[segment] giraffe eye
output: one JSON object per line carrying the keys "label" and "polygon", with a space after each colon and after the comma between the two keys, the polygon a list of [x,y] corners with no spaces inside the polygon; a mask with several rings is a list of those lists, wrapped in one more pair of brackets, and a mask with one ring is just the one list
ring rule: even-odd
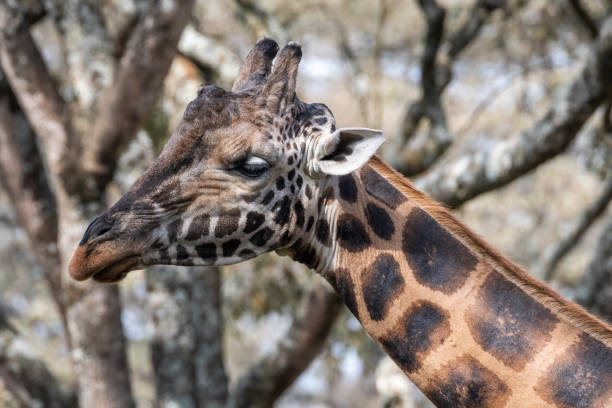
{"label": "giraffe eye", "polygon": [[262,176],[265,173],[270,169],[270,164],[265,160],[259,157],[255,156],[251,156],[247,158],[248,159],[236,168],[239,172],[248,177],[254,178]]}

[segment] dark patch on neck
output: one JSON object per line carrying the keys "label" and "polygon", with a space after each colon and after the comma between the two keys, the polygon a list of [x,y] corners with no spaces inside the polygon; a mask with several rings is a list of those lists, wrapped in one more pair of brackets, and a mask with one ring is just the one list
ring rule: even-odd
{"label": "dark patch on neck", "polygon": [[216,252],[216,245],[211,243],[208,243],[196,246],[195,245],[195,249],[198,254],[201,258],[205,260],[208,259],[213,259],[217,257]]}
{"label": "dark patch on neck", "polygon": [[275,194],[273,190],[270,190],[264,197],[262,201],[262,205],[267,205],[271,202],[274,197]]}
{"label": "dark patch on neck", "polygon": [[356,183],[352,175],[348,174],[340,177],[338,183],[340,198],[345,201],[352,203],[356,202],[358,197],[358,192]]}
{"label": "dark patch on neck", "polygon": [[318,220],[315,230],[315,234],[316,238],[322,245],[329,246],[330,242],[329,235],[329,225],[326,219],[323,218]]}
{"label": "dark patch on neck", "polygon": [[171,260],[167,248],[161,248],[159,251],[159,253],[160,263],[165,264],[169,264]]}
{"label": "dark patch on neck", "polygon": [[181,245],[177,245],[176,248],[176,254],[177,260],[182,261],[188,259],[190,256],[188,252],[185,247]]}
{"label": "dark patch on neck", "polygon": [[291,257],[296,261],[303,264],[312,269],[315,269],[318,261],[316,251],[311,245],[307,243],[302,241],[302,239],[298,239],[295,243],[290,249]]}
{"label": "dark patch on neck", "polygon": [[509,387],[493,372],[485,367],[477,360],[467,355],[463,355],[440,369],[439,374],[433,376],[430,386],[423,391],[437,407],[446,408],[466,407],[477,408],[503,407],[511,393]]}
{"label": "dark patch on neck", "polygon": [[220,238],[231,234],[235,232],[238,228],[241,212],[238,208],[233,210],[230,210],[220,215],[217,221],[215,229],[215,237]]}
{"label": "dark patch on neck", "polygon": [[265,220],[265,215],[258,212],[252,211],[247,214],[244,230],[245,233],[250,233],[256,230]]}
{"label": "dark patch on neck", "polygon": [[346,269],[341,268],[326,276],[326,278],[356,318],[359,319],[359,315],[355,293],[355,286],[349,271]]}
{"label": "dark patch on neck", "polygon": [[265,245],[273,235],[274,231],[268,227],[264,227],[253,235],[250,239],[250,242],[255,245],[261,247]]}
{"label": "dark patch on neck", "polygon": [[369,166],[364,166],[360,172],[361,179],[365,186],[366,191],[374,197],[393,209],[395,209],[408,199],[395,187],[382,176]]}
{"label": "dark patch on neck", "polygon": [[276,183],[276,187],[278,191],[284,190],[285,186],[285,179],[281,176],[277,178]]}
{"label": "dark patch on neck", "polygon": [[297,200],[294,205],[294,209],[296,216],[296,225],[298,228],[302,228],[304,224],[305,220],[304,215],[304,208],[300,200]]}
{"label": "dark patch on neck", "polygon": [[348,251],[354,253],[362,251],[371,245],[371,240],[360,220],[354,216],[347,213],[344,213],[339,216],[337,224],[337,236],[339,245]]}
{"label": "dark patch on neck", "polygon": [[380,342],[391,358],[407,373],[412,373],[421,368],[423,359],[432,351],[442,344],[450,333],[450,326],[448,312],[428,301],[418,301],[411,306],[401,318],[392,332],[380,338]]}
{"label": "dark patch on neck", "polygon": [[305,231],[305,232],[309,232],[314,224],[314,216],[310,215],[308,219],[307,224]]}
{"label": "dark patch on neck", "polygon": [[551,312],[528,295],[516,285],[506,279],[498,271],[492,270],[478,291],[476,304],[467,312],[466,321],[471,333],[476,342],[486,351],[506,365],[518,371],[522,370],[551,339],[551,334],[559,321]]}
{"label": "dark patch on neck", "polygon": [[534,389],[547,402],[561,408],[578,408],[601,407],[612,397],[612,350],[599,341],[591,337],[587,333],[582,333],[577,341],[563,354],[556,358],[555,362],[546,370],[549,374],[542,378]]}
{"label": "dark patch on neck", "polygon": [[464,284],[472,270],[476,267],[478,260],[463,244],[444,229],[428,214],[420,208],[414,208],[407,217],[403,232],[402,250],[418,282],[432,289],[440,291],[446,294],[452,294]]}
{"label": "dark patch on neck", "polygon": [[242,249],[239,253],[238,256],[244,260],[252,258],[256,256],[256,253],[253,251],[247,248],[246,249]]}
{"label": "dark patch on neck", "polygon": [[231,257],[240,245],[241,241],[237,239],[232,239],[222,244],[222,253],[224,257]]}
{"label": "dark patch on neck", "polygon": [[209,215],[205,214],[201,214],[194,217],[191,222],[188,229],[185,239],[191,241],[199,239],[200,237],[209,233],[210,219]]}
{"label": "dark patch on neck", "polygon": [[277,201],[271,211],[276,213],[274,220],[277,224],[282,226],[287,224],[291,213],[290,208],[290,200],[288,196],[284,196],[283,198]]}
{"label": "dark patch on neck", "polygon": [[380,254],[371,266],[364,269],[361,275],[362,288],[365,302],[371,319],[375,321],[382,321],[385,317],[391,305],[404,288],[405,284],[400,272],[399,265],[395,259],[389,254]]}
{"label": "dark patch on neck", "polygon": [[376,235],[385,240],[390,240],[395,232],[394,224],[388,213],[381,207],[373,203],[369,203],[366,207],[366,217],[369,225]]}

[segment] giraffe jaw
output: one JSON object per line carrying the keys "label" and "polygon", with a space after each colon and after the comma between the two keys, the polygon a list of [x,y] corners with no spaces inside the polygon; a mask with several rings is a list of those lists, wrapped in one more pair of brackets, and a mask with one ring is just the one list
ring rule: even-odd
{"label": "giraffe jaw", "polygon": [[117,243],[111,241],[97,245],[88,243],[77,248],[69,264],[69,273],[76,281],[83,281],[91,278],[96,281],[101,282],[116,282],[124,278],[129,271],[136,269],[142,265],[139,255],[131,250],[126,251],[121,249]]}
{"label": "giraffe jaw", "polygon": [[140,263],[137,257],[129,257],[110,264],[104,267],[98,272],[96,272],[91,276],[94,281],[106,283],[115,283],[123,279],[131,271],[137,268]]}

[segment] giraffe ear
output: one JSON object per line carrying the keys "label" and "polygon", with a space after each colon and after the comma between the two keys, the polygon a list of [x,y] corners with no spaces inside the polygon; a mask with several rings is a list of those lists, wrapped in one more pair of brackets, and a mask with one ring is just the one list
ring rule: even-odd
{"label": "giraffe ear", "polygon": [[363,128],[340,128],[323,140],[316,148],[316,169],[318,173],[330,175],[344,175],[353,172],[361,167],[375,154],[377,150],[384,142],[384,138],[382,131],[378,130]]}

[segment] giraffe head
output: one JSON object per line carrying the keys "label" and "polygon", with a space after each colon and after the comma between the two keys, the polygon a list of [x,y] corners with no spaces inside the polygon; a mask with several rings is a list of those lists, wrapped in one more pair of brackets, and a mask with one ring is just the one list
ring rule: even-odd
{"label": "giraffe head", "polygon": [[338,129],[331,111],[323,104],[306,104],[295,96],[297,71],[301,55],[301,46],[291,42],[282,49],[272,68],[272,62],[278,51],[278,45],[271,39],[262,39],[250,51],[231,90],[227,91],[213,85],[200,87],[196,98],[188,104],[181,123],[155,162],[108,212],[95,219],[87,229],[70,263],[70,275],[80,281],[91,277],[99,281],[117,281],[132,269],[155,264],[198,265],[218,265],[236,263],[266,252],[304,245],[316,230],[313,226],[321,217],[326,187],[334,177],[349,173],[364,165],[384,141],[380,131],[357,128]]}

